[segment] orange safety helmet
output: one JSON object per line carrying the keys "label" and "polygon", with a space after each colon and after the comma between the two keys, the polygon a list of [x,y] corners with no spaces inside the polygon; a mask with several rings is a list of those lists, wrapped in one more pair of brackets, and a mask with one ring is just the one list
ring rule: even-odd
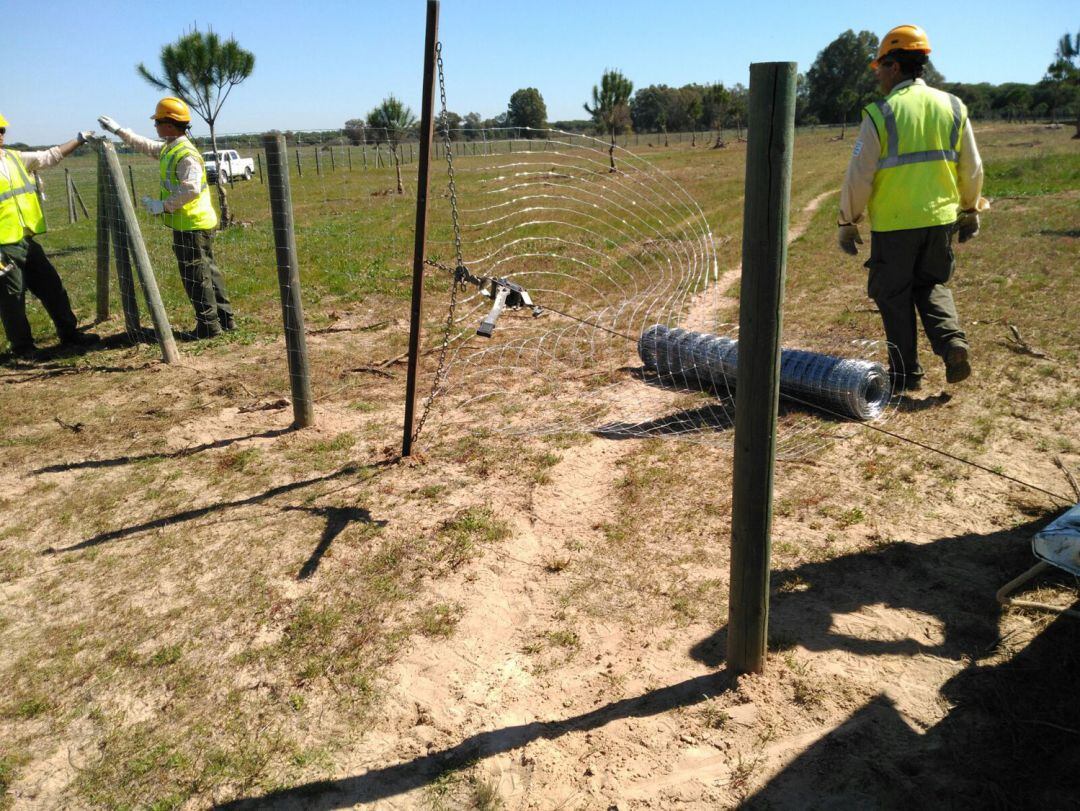
{"label": "orange safety helmet", "polygon": [[927,34],[920,26],[909,24],[904,24],[895,27],[889,31],[881,41],[876,57],[869,65],[876,70],[881,59],[894,50],[918,52],[929,55],[931,48]]}
{"label": "orange safety helmet", "polygon": [[181,99],[174,97],[165,97],[160,100],[157,105],[154,113],[151,117],[152,120],[163,119],[170,119],[174,121],[191,124],[191,115],[188,105]]}

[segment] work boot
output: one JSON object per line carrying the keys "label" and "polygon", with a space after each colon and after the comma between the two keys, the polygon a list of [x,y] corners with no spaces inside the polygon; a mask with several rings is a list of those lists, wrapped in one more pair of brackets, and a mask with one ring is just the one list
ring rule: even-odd
{"label": "work boot", "polygon": [[224,319],[219,317],[220,326],[223,331],[228,332],[234,331],[236,328],[236,324],[234,318],[230,316],[230,317]]}
{"label": "work boot", "polygon": [[17,345],[12,345],[9,350],[10,354],[15,358],[24,359],[32,358],[36,354],[37,350],[36,344],[32,341],[29,343]]}
{"label": "work boot", "polygon": [[94,333],[87,332],[75,331],[75,332],[62,336],[60,342],[64,346],[88,346],[100,342],[100,336]]}
{"label": "work boot", "polygon": [[917,391],[921,389],[922,385],[922,376],[911,376],[900,373],[890,372],[891,388],[891,392],[893,396],[900,396],[906,391]]}
{"label": "work boot", "polygon": [[199,323],[194,331],[183,331],[178,334],[179,340],[188,342],[211,339],[218,337],[222,334],[221,327],[215,324],[211,327]]}
{"label": "work boot", "polygon": [[971,373],[971,366],[969,360],[969,355],[967,347],[960,345],[953,345],[947,351],[944,358],[946,373],[946,379],[949,384],[958,383],[968,378]]}

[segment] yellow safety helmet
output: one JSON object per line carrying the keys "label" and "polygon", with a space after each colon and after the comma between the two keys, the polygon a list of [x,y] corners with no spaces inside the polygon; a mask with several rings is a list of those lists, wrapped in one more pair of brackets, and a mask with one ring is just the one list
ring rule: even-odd
{"label": "yellow safety helmet", "polygon": [[8,122],[6,118],[1,114],[0,115],[0,127],[5,127],[5,129],[8,125]]}
{"label": "yellow safety helmet", "polygon": [[188,105],[181,99],[174,97],[165,97],[160,100],[157,105],[154,113],[151,117],[152,120],[165,119],[170,119],[177,122],[190,123],[191,119],[190,111]]}
{"label": "yellow safety helmet", "polygon": [[929,54],[931,49],[927,33],[918,25],[904,24],[895,27],[889,31],[881,41],[876,57],[871,63],[871,68],[877,68],[881,59],[891,52],[896,50],[918,52]]}

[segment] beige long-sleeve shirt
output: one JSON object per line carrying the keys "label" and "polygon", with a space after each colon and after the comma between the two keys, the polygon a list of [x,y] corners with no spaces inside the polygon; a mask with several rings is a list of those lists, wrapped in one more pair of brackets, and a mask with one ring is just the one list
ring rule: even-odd
{"label": "beige long-sleeve shirt", "polygon": [[[180,188],[163,201],[165,210],[171,213],[197,198],[201,191],[203,168],[196,158],[191,156],[180,159],[175,168]],[[116,134],[128,145],[142,153],[158,159],[164,149],[179,140],[188,138],[184,136],[163,141],[143,137],[126,128],[122,128]]]}
{"label": "beige long-sleeve shirt", "polygon": [[[871,194],[881,147],[875,124],[868,116],[864,116],[852,153],[841,189],[839,223],[859,223],[862,219]],[[983,180],[983,167],[969,118],[962,129],[958,150],[959,154],[957,168],[961,210],[984,210],[989,205],[981,196]],[[898,83],[892,90],[897,90],[914,83],[926,84],[921,78]]]}

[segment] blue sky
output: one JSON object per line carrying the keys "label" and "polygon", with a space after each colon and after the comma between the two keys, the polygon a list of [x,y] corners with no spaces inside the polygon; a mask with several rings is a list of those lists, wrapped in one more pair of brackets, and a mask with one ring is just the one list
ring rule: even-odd
{"label": "blue sky", "polygon": [[[1076,0],[986,0],[980,3],[911,3],[896,13],[876,3],[842,1],[763,4],[701,0],[576,0],[443,0],[441,18],[450,110],[489,117],[505,110],[510,95],[519,87],[536,86],[545,98],[551,120],[586,117],[581,106],[606,67],[619,68],[638,85],[718,81],[747,83],[751,61],[796,61],[805,72],[821,49],[845,29],[872,30],[879,36],[895,24],[914,21],[928,30],[935,65],[950,81],[1035,82],[1042,77],[1062,33],[1080,30]],[[220,121],[221,132],[337,128],[348,118],[362,117],[390,92],[419,112],[425,0],[374,0],[291,2],[232,0],[208,3],[191,0],[182,3],[45,0],[29,18],[20,17],[5,39],[0,111],[10,122],[9,141],[57,142],[95,124],[101,112],[150,135],[149,115],[160,94],[138,77],[133,67],[141,60],[156,69],[161,46],[196,24],[234,37],[257,57],[254,75],[234,91]]]}

